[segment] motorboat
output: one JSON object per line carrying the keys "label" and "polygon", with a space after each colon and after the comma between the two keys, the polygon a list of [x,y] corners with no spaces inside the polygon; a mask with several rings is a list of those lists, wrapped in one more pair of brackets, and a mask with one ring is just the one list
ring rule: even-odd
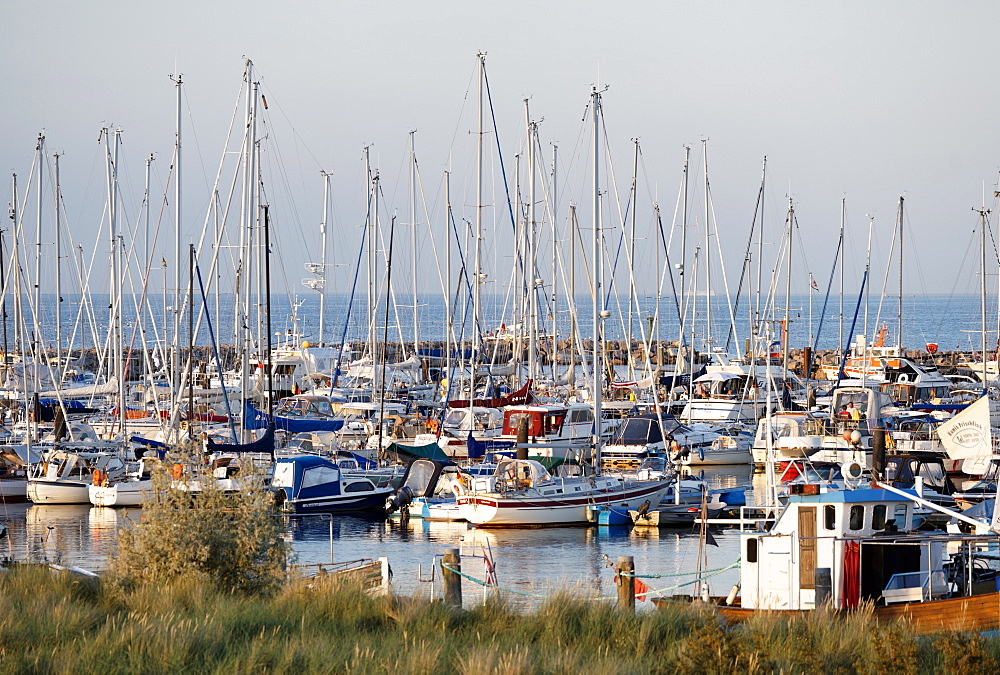
{"label": "motorboat", "polygon": [[328,459],[313,455],[303,455],[290,457],[279,457],[275,462],[271,482],[271,486],[282,509],[298,513],[382,510],[387,497],[395,491],[391,486],[379,487],[370,479],[362,476],[349,476],[336,464]]}

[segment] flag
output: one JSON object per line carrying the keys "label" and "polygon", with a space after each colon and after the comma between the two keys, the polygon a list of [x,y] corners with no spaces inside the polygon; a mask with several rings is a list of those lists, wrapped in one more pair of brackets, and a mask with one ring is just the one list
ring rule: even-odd
{"label": "flag", "polygon": [[483,548],[483,556],[486,575],[485,581],[488,586],[497,586],[497,579],[494,561],[492,560],[491,549]]}
{"label": "flag", "polygon": [[779,358],[781,355],[781,344],[780,340],[773,340],[770,346],[769,355],[772,358]]}
{"label": "flag", "polygon": [[990,404],[988,396],[984,396],[950,419],[937,427],[936,431],[950,459],[966,459],[992,455],[992,433],[990,421]]}
{"label": "flag", "polygon": [[814,290],[819,291],[819,288],[817,283],[813,277],[811,273],[810,273],[809,277],[810,277],[811,288]]}
{"label": "flag", "polygon": [[647,596],[651,589],[647,584],[637,577],[634,580],[634,585],[635,597],[641,601],[646,602]]}

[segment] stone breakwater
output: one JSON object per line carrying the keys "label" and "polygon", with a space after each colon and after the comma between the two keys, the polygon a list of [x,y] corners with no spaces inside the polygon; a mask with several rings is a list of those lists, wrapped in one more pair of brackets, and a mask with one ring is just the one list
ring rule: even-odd
{"label": "stone breakwater", "polygon": [[[678,349],[676,341],[651,342],[648,348],[642,342],[634,342],[630,345],[624,340],[610,340],[605,343],[604,354],[608,364],[619,366],[628,364],[630,355],[633,363],[644,364],[649,361],[659,367],[672,368],[676,362]],[[567,365],[582,362],[578,352],[581,348],[588,353],[592,348],[592,341],[585,340],[575,345],[568,340],[550,341],[540,340],[538,345],[539,361],[542,365]],[[488,359],[495,363],[509,363],[519,350],[522,362],[527,362],[528,348],[526,344],[519,349],[509,341],[484,340],[479,347],[481,359]],[[967,355],[957,351],[939,352],[933,355],[921,350],[907,350],[904,355],[909,359],[937,367],[946,374],[956,372],[956,364],[966,359]],[[138,350],[127,352],[127,379],[140,378],[150,366],[159,363],[160,356]],[[375,347],[375,360],[402,361],[413,355],[413,344],[406,344],[376,342]],[[74,352],[70,361],[74,367],[95,372],[107,366],[97,349],[87,349],[80,352]],[[432,367],[445,358],[447,346],[443,341],[426,341],[419,343],[419,354]],[[194,346],[194,371],[203,372],[213,370],[216,357],[213,349],[208,346]],[[238,367],[241,353],[232,345],[223,345],[218,348],[224,370]],[[833,350],[818,350],[812,354],[814,373],[817,366],[836,363],[841,356]],[[789,354],[790,367],[800,375],[804,375],[805,349],[792,349]],[[469,357],[474,347],[470,341],[451,347],[453,358]],[[350,359],[356,359],[368,351],[368,343],[357,342],[348,344]],[[708,363],[708,355],[695,351],[694,356],[696,363]],[[180,363],[187,363],[189,348],[180,348]]]}

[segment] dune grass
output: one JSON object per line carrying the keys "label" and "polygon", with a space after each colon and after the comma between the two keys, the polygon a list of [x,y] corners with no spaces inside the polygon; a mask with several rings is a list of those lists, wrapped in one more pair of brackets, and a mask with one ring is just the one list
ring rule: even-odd
{"label": "dune grass", "polygon": [[760,617],[736,629],[723,629],[713,612],[679,604],[666,611],[623,614],[611,606],[564,595],[555,597],[533,611],[521,613],[497,601],[462,611],[424,599],[369,595],[359,587],[330,580],[311,585],[307,580],[292,581],[273,594],[255,595],[222,590],[203,579],[139,585],[123,593],[98,579],[85,579],[27,564],[0,575],[0,673],[136,672],[421,673],[825,673],[996,672],[1000,647],[997,640],[949,634],[923,640],[910,635],[903,624],[878,624],[868,612],[840,618],[820,612],[794,618]]}

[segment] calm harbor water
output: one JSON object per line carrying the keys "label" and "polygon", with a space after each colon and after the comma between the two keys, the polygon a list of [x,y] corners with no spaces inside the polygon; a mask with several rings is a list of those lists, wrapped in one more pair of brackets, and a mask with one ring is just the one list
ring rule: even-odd
{"label": "calm harbor water", "polygon": [[[634,556],[637,573],[682,576],[646,579],[652,589],[666,589],[665,594],[694,592],[691,582],[698,563],[698,532],[688,528],[662,529],[619,527],[578,527],[511,530],[478,530],[464,523],[431,523],[412,518],[404,529],[398,522],[338,514],[330,519],[315,516],[289,519],[286,531],[297,564],[325,563],[335,561],[388,557],[393,573],[392,589],[401,594],[441,593],[439,572],[430,583],[436,555],[451,547],[461,547],[463,554],[479,558],[464,558],[463,572],[484,579],[483,548],[490,550],[496,562],[498,581],[512,601],[531,604],[543,596],[572,588],[588,595],[614,596],[613,572],[605,563],[623,555]],[[75,505],[0,504],[0,521],[8,527],[8,537],[0,543],[0,555],[17,559],[47,560],[99,571],[113,551],[119,527],[140,517],[140,509],[114,509]],[[737,466],[708,469],[704,475],[711,488],[747,485],[747,502],[753,504],[763,493],[763,474],[752,476],[750,467]],[[718,546],[705,546],[703,569],[717,569],[734,563],[739,555],[739,530],[725,528],[712,531]],[[710,579],[712,594],[726,594],[739,577],[734,568]],[[482,600],[482,587],[465,580],[466,603]]]}

